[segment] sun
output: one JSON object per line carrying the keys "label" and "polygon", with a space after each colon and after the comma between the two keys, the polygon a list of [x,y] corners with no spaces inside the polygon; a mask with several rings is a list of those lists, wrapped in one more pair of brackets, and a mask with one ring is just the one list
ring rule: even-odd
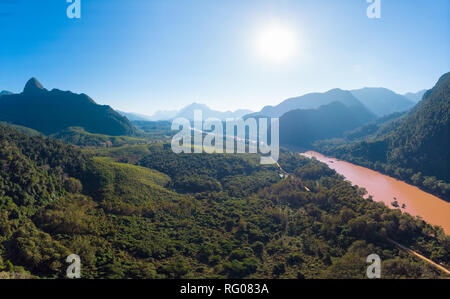
{"label": "sun", "polygon": [[260,58],[269,62],[276,63],[280,63],[288,61],[293,58],[296,53],[298,45],[297,37],[294,31],[287,27],[279,24],[272,24],[263,29],[257,36],[255,46],[257,51]]}

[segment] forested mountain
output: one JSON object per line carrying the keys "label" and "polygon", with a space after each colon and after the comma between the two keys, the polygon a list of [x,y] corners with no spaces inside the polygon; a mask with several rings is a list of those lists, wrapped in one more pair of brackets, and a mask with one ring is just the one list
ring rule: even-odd
{"label": "forested mountain", "polygon": [[4,90],[0,92],[0,96],[5,95],[10,95],[14,93],[7,91]]}
{"label": "forested mountain", "polygon": [[34,77],[27,82],[23,92],[19,94],[6,95],[0,96],[0,121],[5,121],[34,129],[45,134],[52,134],[72,126],[83,127],[87,132],[114,135],[131,135],[136,131],[129,121],[124,117],[120,115],[108,106],[102,106],[97,104],[85,94],[75,94],[69,91],[63,91],[55,89],[48,92]]}
{"label": "forested mountain", "polygon": [[406,115],[383,129],[383,133],[374,140],[368,140],[327,149],[327,153],[341,158],[368,166],[414,183],[415,185],[422,186],[448,199],[450,198],[450,151],[450,72],[441,77],[433,89],[426,92],[422,100]]}
{"label": "forested mountain", "polygon": [[21,278],[33,277],[50,278],[64,278],[67,269],[66,257],[74,252],[82,258],[82,278],[366,278],[367,256],[375,252],[382,257],[383,278],[438,278],[444,275],[413,256],[401,254],[387,239],[392,239],[418,251],[444,265],[450,265],[450,240],[439,228],[430,226],[423,221],[362,197],[363,191],[352,186],[324,164],[285,152],[281,154],[280,164],[291,176],[280,179],[278,166],[260,166],[258,157],[254,155],[175,155],[168,144],[138,145],[86,152],[47,138],[27,136],[9,127],[0,127],[0,277]]}
{"label": "forested mountain", "polygon": [[216,118],[221,120],[232,119],[236,119],[240,118],[245,115],[250,113],[253,111],[242,109],[235,111],[228,111],[224,112],[211,109],[207,105],[203,104],[194,103],[185,107],[178,111],[159,111],[154,114],[155,115],[149,116],[133,113],[128,113],[117,111],[122,115],[127,117],[131,121],[138,121],[142,122],[147,121],[151,121],[155,122],[162,121],[170,121],[177,118],[185,118],[189,120],[193,121],[194,117],[194,111],[201,111],[203,119],[205,120],[208,118]]}
{"label": "forested mountain", "polygon": [[334,102],[316,109],[304,110],[293,110],[283,115],[280,120],[280,140],[281,144],[305,147],[309,147],[313,142],[318,140],[342,137],[344,132],[357,128],[375,119],[375,115],[369,111],[363,106],[352,106],[348,107],[340,102]]}
{"label": "forested mountain", "polygon": [[248,115],[249,116],[281,117],[284,114],[290,111],[294,110],[303,109],[316,109],[321,106],[329,104],[333,102],[339,102],[343,104],[348,107],[359,107],[363,106],[361,102],[352,95],[349,91],[345,91],[340,89],[334,89],[324,93],[312,93],[304,95],[299,97],[293,98],[288,99],[276,106],[268,106],[264,107],[261,111]]}
{"label": "forested mountain", "polygon": [[385,88],[362,88],[364,89],[353,90],[349,91],[370,110],[378,116],[385,116],[391,114],[395,112],[403,112],[408,110],[414,106],[415,102],[411,101],[405,97]]}

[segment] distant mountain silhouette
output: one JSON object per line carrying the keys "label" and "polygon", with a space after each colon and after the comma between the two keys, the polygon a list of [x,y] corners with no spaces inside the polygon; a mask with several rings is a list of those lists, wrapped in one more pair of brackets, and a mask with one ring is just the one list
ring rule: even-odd
{"label": "distant mountain silhouette", "polygon": [[408,93],[404,94],[404,98],[405,97],[411,101],[415,103],[417,103],[422,100],[423,97],[427,90],[422,90],[415,93]]}
{"label": "distant mountain silhouette", "polygon": [[248,115],[245,117],[254,116],[281,117],[284,114],[290,111],[300,109],[315,109],[321,106],[329,104],[333,102],[339,102],[343,104],[348,107],[363,107],[362,103],[352,95],[349,91],[345,91],[340,89],[333,89],[329,91],[324,93],[312,93],[308,94],[298,97],[288,99],[284,101],[280,104],[276,106],[266,106],[259,112]]}
{"label": "distant mountain silhouette", "polygon": [[352,130],[375,119],[375,115],[363,106],[347,106],[340,102],[336,101],[316,109],[300,110],[293,110],[284,114],[280,119],[280,140],[281,144],[308,147],[315,141],[325,139],[340,137],[347,131]]}
{"label": "distant mountain silhouette", "polygon": [[152,116],[151,115],[149,121],[166,121],[175,118],[178,113],[178,111],[176,110],[168,110],[166,111],[159,111],[155,112]]}
{"label": "distant mountain silhouette", "polygon": [[413,107],[415,103],[414,103],[405,97],[385,88],[362,88],[364,89],[352,90],[350,91],[354,96],[370,110],[378,116],[383,116],[391,114],[395,112],[401,112],[406,111]]}
{"label": "distant mountain silhouette", "polygon": [[167,121],[172,120],[178,118],[184,118],[188,119],[192,121],[194,117],[194,111],[197,110],[202,111],[202,116],[204,120],[208,118],[216,118],[222,120],[229,118],[240,118],[246,114],[253,113],[249,110],[238,110],[234,112],[230,111],[223,112],[219,111],[213,110],[204,104],[193,103],[189,105],[178,111],[179,110],[157,111],[154,115],[150,116],[134,113],[129,113],[118,111],[117,112],[126,117],[131,121]]}
{"label": "distant mountain silhouette", "polygon": [[202,116],[204,120],[208,118],[216,118],[222,120],[229,118],[240,118],[247,114],[253,112],[249,110],[238,110],[234,112],[230,111],[223,112],[210,109],[207,105],[194,103],[189,105],[178,112],[175,118],[185,118],[193,121],[194,115],[194,110],[198,110],[202,111]]}
{"label": "distant mountain silhouette", "polygon": [[146,115],[135,113],[124,112],[122,111],[116,110],[119,114],[127,118],[128,120],[133,121],[151,121],[151,117]]}
{"label": "distant mountain silhouette", "polygon": [[0,91],[0,96],[5,95],[10,95],[14,93],[4,90],[2,91]]}
{"label": "distant mountain silhouette", "polygon": [[84,94],[76,94],[69,91],[63,91],[56,89],[49,91],[43,87],[37,79],[31,78],[26,84],[22,93],[18,94],[2,95],[0,98],[0,121],[5,121],[34,129],[45,134],[52,134],[73,126],[82,127],[89,132],[116,136],[121,135],[131,135],[135,133],[135,128],[130,124],[129,120],[115,112],[111,107],[98,105],[88,96]]}
{"label": "distant mountain silhouette", "polygon": [[44,88],[39,81],[35,78],[30,78],[32,79],[28,80],[24,88],[24,93],[31,93],[40,92],[46,89],[44,89]]}

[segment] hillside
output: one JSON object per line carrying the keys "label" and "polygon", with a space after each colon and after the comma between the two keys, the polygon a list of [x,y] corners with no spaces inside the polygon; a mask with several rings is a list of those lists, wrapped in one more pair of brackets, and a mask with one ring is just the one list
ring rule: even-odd
{"label": "hillside", "polygon": [[450,146],[450,72],[441,77],[433,89],[426,92],[421,102],[403,117],[395,121],[383,129],[383,134],[375,139],[350,144],[328,149],[327,153],[341,158],[368,166],[414,183],[416,185],[421,186],[448,199],[450,198],[450,154],[448,150]]}
{"label": "hillside", "polygon": [[378,116],[385,116],[397,112],[403,112],[408,110],[413,107],[415,103],[411,101],[405,97],[385,88],[364,88],[362,89],[349,91],[370,110]]}
{"label": "hillside", "polygon": [[26,135],[31,136],[42,136],[43,134],[33,129],[18,125],[11,124],[6,122],[0,122],[0,127],[3,126],[14,128],[16,130]]}
{"label": "hillside", "polygon": [[348,107],[340,102],[334,102],[316,109],[304,110],[293,110],[283,115],[280,120],[280,143],[286,145],[292,145],[304,147],[309,147],[313,142],[318,140],[342,137],[343,133],[356,128],[375,119],[373,114],[362,106],[354,106]]}
{"label": "hillside", "polygon": [[389,126],[400,118],[405,115],[405,112],[401,113],[400,112],[397,112],[378,118],[362,126],[350,131],[346,132],[344,135],[345,140],[354,140],[361,139],[376,138],[377,134],[381,134],[385,129],[385,128]]}
{"label": "hillside", "polygon": [[22,94],[2,95],[0,98],[0,121],[6,121],[18,125],[25,126],[46,134],[56,133],[69,127],[82,127],[89,132],[116,136],[121,135],[131,135],[135,133],[135,129],[128,120],[120,115],[108,106],[102,106],[97,104],[85,94],[76,94],[69,91],[63,91],[55,89],[48,92],[34,77],[27,82]]}
{"label": "hillside", "polygon": [[348,107],[359,107],[363,106],[350,92],[339,89],[334,89],[324,93],[312,93],[304,95],[299,97],[287,99],[280,104],[276,106],[268,106],[264,107],[261,111],[248,115],[249,116],[281,117],[284,114],[290,111],[300,109],[316,109],[321,106],[329,104],[333,102],[339,102],[343,104]]}

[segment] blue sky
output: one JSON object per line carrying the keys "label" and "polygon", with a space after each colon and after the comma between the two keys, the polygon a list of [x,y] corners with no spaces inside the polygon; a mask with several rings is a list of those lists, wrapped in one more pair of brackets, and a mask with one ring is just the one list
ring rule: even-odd
{"label": "blue sky", "polygon": [[[367,0],[141,0],[81,0],[82,16],[79,20],[66,18],[66,0],[29,1],[25,0],[0,0],[0,90],[19,92],[30,77],[37,77],[47,89],[56,88],[86,93],[99,103],[106,104],[121,110],[149,114],[159,110],[177,109],[193,102],[204,103],[215,109],[223,110],[244,108],[258,111],[262,106],[277,104],[286,98],[314,91],[324,91],[337,87],[344,89],[360,88],[366,86],[382,86],[401,93],[431,88],[440,76],[450,70],[450,0],[381,0],[381,19],[369,19],[366,14]],[[295,34],[298,43],[295,56],[280,64],[271,63],[258,56],[254,44],[255,37],[270,23],[281,24]]]}

